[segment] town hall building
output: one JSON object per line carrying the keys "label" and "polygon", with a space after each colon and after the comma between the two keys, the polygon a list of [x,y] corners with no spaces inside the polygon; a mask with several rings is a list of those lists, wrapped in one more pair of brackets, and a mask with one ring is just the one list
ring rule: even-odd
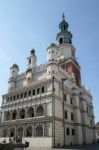
{"label": "town hall building", "polygon": [[61,147],[66,145],[81,144],[86,144],[95,142],[95,127],[92,96],[89,90],[85,88],[82,84],[81,79],[81,75],[80,66],[76,58],[75,54],[76,50],[72,43],[72,33],[68,29],[69,25],[65,20],[64,14],[62,20],[59,25],[60,30],[56,37],[57,43],[51,43],[47,48],[47,63],[37,66],[37,58],[35,50],[31,50],[30,54],[27,58],[27,65],[26,69],[23,73],[19,74],[19,67],[17,64],[13,64],[10,68],[10,76],[8,82],[8,91],[2,97],[1,115],[0,132],[0,143],[5,139],[7,143],[9,139],[17,136],[22,137],[22,141],[28,141],[30,147]]}

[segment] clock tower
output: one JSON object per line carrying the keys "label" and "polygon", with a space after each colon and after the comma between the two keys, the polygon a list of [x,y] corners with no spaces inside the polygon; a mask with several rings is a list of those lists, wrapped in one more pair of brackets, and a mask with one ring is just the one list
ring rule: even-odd
{"label": "clock tower", "polygon": [[58,42],[58,46],[59,54],[58,58],[59,62],[59,66],[61,66],[67,73],[72,74],[74,75],[76,83],[76,85],[80,86],[81,78],[80,72],[80,68],[79,64],[76,59],[75,56],[75,49],[72,43],[72,35],[70,31],[68,29],[69,25],[68,24],[65,20],[65,17],[63,13],[62,19],[63,18],[61,23],[59,25],[60,32],[57,35],[56,39]]}

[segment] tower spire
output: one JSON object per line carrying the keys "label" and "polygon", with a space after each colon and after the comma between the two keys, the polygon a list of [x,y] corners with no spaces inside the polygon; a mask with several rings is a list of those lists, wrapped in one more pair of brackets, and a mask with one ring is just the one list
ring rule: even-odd
{"label": "tower spire", "polygon": [[63,20],[65,20],[65,16],[63,11],[62,16]]}
{"label": "tower spire", "polygon": [[58,40],[59,44],[68,43],[66,44],[71,44],[72,42],[72,35],[70,31],[68,31],[68,26],[69,26],[67,22],[65,20],[65,16],[63,12],[62,16],[62,20],[59,25],[60,32],[58,33],[56,39]]}

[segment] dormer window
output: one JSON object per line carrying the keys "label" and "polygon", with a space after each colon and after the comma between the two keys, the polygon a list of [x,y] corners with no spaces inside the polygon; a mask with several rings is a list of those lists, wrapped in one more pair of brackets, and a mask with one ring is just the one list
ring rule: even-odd
{"label": "dormer window", "polygon": [[64,27],[64,32],[66,28],[65,29],[65,24]]}

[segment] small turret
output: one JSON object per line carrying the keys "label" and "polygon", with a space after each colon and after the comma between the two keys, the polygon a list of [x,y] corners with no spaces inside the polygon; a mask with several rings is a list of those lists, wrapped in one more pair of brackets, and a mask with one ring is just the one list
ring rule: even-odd
{"label": "small turret", "polygon": [[13,64],[10,68],[10,77],[8,83],[8,91],[13,90],[15,88],[16,84],[16,77],[17,77],[19,72],[19,68],[17,64]]}
{"label": "small turret", "polygon": [[13,64],[10,68],[10,78],[16,78],[19,72],[19,68],[17,64]]}
{"label": "small turret", "polygon": [[47,51],[47,62],[50,61],[57,60],[58,54],[57,47],[55,43],[52,43],[48,46]]}
{"label": "small turret", "polygon": [[31,55],[27,58],[28,60],[27,65],[28,69],[31,69],[36,67],[37,58],[35,54],[35,50],[33,50],[35,49],[31,50]]}
{"label": "small turret", "polygon": [[57,65],[58,52],[57,45],[53,43],[52,43],[48,46],[47,51],[47,63],[48,61],[47,66],[47,77],[49,78],[56,74],[58,70]]}

